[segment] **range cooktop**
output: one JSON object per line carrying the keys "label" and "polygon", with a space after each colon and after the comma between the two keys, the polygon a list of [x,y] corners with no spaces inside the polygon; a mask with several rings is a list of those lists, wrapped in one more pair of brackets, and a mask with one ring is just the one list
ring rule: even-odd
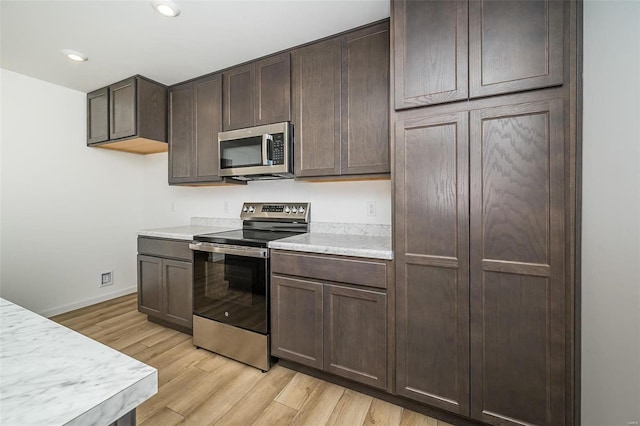
{"label": "range cooktop", "polygon": [[196,235],[193,241],[221,244],[255,247],[267,247],[268,242],[301,234],[309,231],[310,203],[244,203],[240,216],[243,221],[243,229]]}
{"label": "range cooktop", "polygon": [[247,230],[242,229],[215,233],[196,235],[193,240],[200,242],[207,242],[223,244],[238,245],[256,247],[267,247],[267,242],[297,235],[307,231],[299,232],[287,232],[279,231],[257,230]]}

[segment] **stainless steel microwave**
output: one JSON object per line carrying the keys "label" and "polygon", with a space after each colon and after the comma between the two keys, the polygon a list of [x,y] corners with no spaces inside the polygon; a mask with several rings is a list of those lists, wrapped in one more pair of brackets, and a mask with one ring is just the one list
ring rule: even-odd
{"label": "stainless steel microwave", "polygon": [[219,169],[219,176],[230,177],[241,180],[255,180],[289,178],[293,178],[293,127],[289,121],[273,124],[223,132],[218,133]]}

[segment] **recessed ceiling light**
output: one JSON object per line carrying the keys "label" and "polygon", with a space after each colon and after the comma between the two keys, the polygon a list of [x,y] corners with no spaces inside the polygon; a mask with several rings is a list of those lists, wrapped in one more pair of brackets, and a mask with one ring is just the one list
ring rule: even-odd
{"label": "recessed ceiling light", "polygon": [[176,17],[180,14],[180,10],[178,6],[174,2],[170,0],[158,0],[160,1],[155,1],[151,4],[157,12],[164,16],[169,17]]}
{"label": "recessed ceiling light", "polygon": [[73,61],[78,62],[84,62],[88,60],[88,58],[83,54],[77,51],[66,49],[62,50],[62,52],[67,58]]}

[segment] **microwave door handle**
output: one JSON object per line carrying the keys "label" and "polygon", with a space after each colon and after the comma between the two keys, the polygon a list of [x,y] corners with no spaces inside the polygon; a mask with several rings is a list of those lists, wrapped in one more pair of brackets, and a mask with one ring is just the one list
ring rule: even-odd
{"label": "microwave door handle", "polygon": [[271,152],[272,148],[273,136],[270,134],[262,134],[262,165],[269,166],[272,162],[272,156]]}

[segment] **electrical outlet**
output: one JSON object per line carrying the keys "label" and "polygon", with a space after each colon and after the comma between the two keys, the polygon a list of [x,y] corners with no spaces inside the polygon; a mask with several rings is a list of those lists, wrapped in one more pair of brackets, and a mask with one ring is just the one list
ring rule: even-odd
{"label": "electrical outlet", "polygon": [[176,204],[177,203],[173,202],[171,204],[171,212],[176,212]]}
{"label": "electrical outlet", "polygon": [[376,202],[374,201],[371,201],[367,202],[367,216],[370,216],[375,217],[376,215]]}
{"label": "electrical outlet", "polygon": [[229,213],[229,203],[228,201],[224,201],[224,213]]}
{"label": "electrical outlet", "polygon": [[114,272],[110,271],[109,272],[105,272],[101,274],[101,282],[100,287],[108,286],[113,284],[113,273]]}

